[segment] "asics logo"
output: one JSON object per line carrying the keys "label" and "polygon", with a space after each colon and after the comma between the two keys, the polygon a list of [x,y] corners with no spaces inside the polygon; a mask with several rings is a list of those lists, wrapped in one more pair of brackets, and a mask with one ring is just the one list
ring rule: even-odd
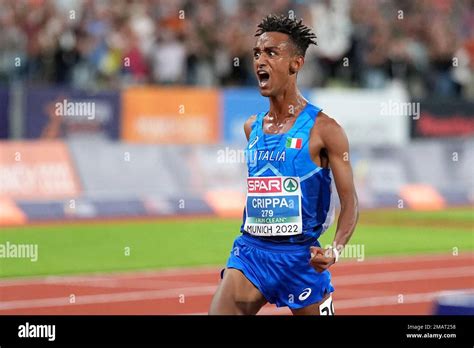
{"label": "asics logo", "polygon": [[256,137],[249,145],[249,149],[250,149],[258,142],[259,138],[257,135]]}
{"label": "asics logo", "polygon": [[310,295],[312,291],[311,288],[307,288],[305,289],[304,289],[302,293],[299,295],[298,299],[301,301],[303,301],[307,299]]}

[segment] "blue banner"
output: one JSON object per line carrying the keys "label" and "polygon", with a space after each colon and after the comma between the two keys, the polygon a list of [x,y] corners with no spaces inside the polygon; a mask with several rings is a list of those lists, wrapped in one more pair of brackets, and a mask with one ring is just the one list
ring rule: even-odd
{"label": "blue banner", "polygon": [[118,139],[119,135],[120,105],[120,91],[104,91],[93,93],[65,88],[47,88],[29,87],[26,94],[25,123],[25,138],[41,138],[46,139],[65,138],[75,135],[100,135],[113,139]]}
{"label": "blue banner", "polygon": [[222,132],[224,142],[228,143],[237,144],[242,146],[247,143],[244,132],[243,127],[246,120],[252,115],[262,112],[267,111],[269,107],[269,99],[261,96],[258,88],[230,88],[228,89],[224,89],[222,95],[223,101],[222,105],[223,109],[223,127]]}
{"label": "blue banner", "polygon": [[8,137],[9,123],[9,115],[8,117],[9,109],[9,93],[7,88],[5,87],[0,87],[0,139],[4,139]]}

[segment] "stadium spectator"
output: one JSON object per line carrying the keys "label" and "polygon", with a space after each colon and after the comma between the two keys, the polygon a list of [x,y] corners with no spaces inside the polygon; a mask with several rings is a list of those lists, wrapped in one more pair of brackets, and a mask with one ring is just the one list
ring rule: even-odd
{"label": "stadium spectator", "polygon": [[431,2],[421,1],[369,0],[308,2],[297,0],[260,1],[214,0],[195,2],[190,0],[120,1],[99,1],[54,0],[20,1],[8,0],[0,3],[0,83],[19,79],[32,82],[69,84],[75,87],[114,87],[118,84],[141,83],[201,85],[203,86],[253,85],[252,58],[248,49],[256,23],[267,13],[286,13],[312,22],[318,36],[319,47],[308,52],[306,69],[300,83],[307,87],[326,86],[330,83],[345,86],[381,88],[393,78],[404,81],[412,94],[416,96],[431,94],[446,96],[474,95],[474,56],[473,52],[474,8],[472,1],[443,0]]}

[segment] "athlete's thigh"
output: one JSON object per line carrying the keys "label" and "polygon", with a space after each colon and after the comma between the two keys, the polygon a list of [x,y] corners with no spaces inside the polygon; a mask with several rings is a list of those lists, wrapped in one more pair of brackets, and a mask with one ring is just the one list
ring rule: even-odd
{"label": "athlete's thigh", "polygon": [[210,315],[228,315],[236,314],[247,315],[252,315],[257,313],[266,302],[266,300],[259,290],[247,279],[241,271],[231,268],[226,268],[223,278],[212,300],[209,312]]}
{"label": "athlete's thigh", "polygon": [[297,309],[291,309],[293,315],[334,315],[334,307],[331,293],[328,293],[320,302],[312,304],[303,308]]}

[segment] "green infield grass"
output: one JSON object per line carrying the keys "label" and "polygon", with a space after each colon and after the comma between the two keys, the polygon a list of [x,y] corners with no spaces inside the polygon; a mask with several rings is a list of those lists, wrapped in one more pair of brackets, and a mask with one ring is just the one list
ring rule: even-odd
{"label": "green infield grass", "polygon": [[[195,218],[197,219],[83,223],[73,223],[0,228],[0,277],[10,277],[23,276],[154,269],[211,265],[224,265],[231,249],[233,240],[239,233],[240,219]],[[349,244],[362,245],[365,258],[388,255],[413,255],[417,254],[463,252],[474,250],[474,214],[472,209],[465,208],[433,212],[421,212],[401,210],[375,210],[361,213],[358,226]],[[12,248],[25,244],[37,246],[37,260],[12,257]],[[335,230],[334,225],[320,239],[322,246],[331,243]]]}

